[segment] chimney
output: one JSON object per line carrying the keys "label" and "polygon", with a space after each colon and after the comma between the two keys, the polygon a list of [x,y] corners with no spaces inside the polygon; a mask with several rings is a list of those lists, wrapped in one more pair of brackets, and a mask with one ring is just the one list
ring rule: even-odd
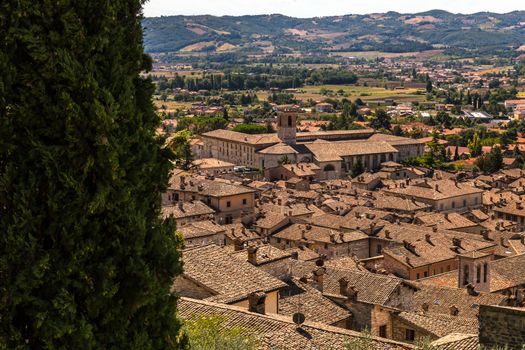
{"label": "chimney", "polygon": [[344,296],[348,296],[349,293],[348,288],[349,281],[344,277],[343,277],[338,281],[339,283],[339,294]]}
{"label": "chimney", "polygon": [[335,233],[331,231],[329,235],[330,237],[330,241],[331,243],[335,243],[336,241],[335,237]]}
{"label": "chimney", "polygon": [[425,301],[422,305],[422,308],[424,312],[428,312],[429,308],[429,304],[426,302]]}
{"label": "chimney", "polygon": [[248,262],[252,264],[253,265],[257,266],[257,255],[258,247],[254,246],[249,246],[247,250],[248,252]]}
{"label": "chimney", "polygon": [[437,233],[438,230],[437,225],[435,225],[432,227],[432,231],[435,233]]}
{"label": "chimney", "polygon": [[387,239],[391,239],[390,231],[389,230],[385,230],[385,238]]}
{"label": "chimney", "polygon": [[[234,241],[234,251],[242,251],[244,248],[244,244],[241,239],[237,238]],[[234,230],[235,229],[232,229],[232,234]]]}
{"label": "chimney", "polygon": [[437,183],[435,186],[435,189],[438,193],[439,191],[439,186]]}
{"label": "chimney", "polygon": [[184,212],[184,209],[183,202],[179,202],[178,205],[179,210],[183,212]]}
{"label": "chimney", "polygon": [[500,240],[501,246],[506,247],[508,247],[509,246],[508,241],[506,237],[501,237]]}
{"label": "chimney", "polygon": [[454,305],[453,304],[450,308],[450,314],[453,316],[457,316],[459,313],[459,309]]}
{"label": "chimney", "polygon": [[298,256],[298,252],[296,251],[292,251],[294,252],[291,252],[290,258],[294,260],[298,260],[299,259]]}
{"label": "chimney", "polygon": [[317,289],[322,292],[323,291],[324,283],[324,279],[325,269],[322,267],[317,267],[313,272],[313,277],[314,281],[317,285]]}
{"label": "chimney", "polygon": [[266,295],[265,293],[261,291],[256,291],[258,292],[253,292],[248,295],[249,311],[265,315],[265,307]]}
{"label": "chimney", "polygon": [[448,212],[444,214],[446,220],[449,221],[450,221],[449,218],[449,213]]}
{"label": "chimney", "polygon": [[280,198],[278,198],[277,203],[280,207],[282,204],[282,199]]}
{"label": "chimney", "polygon": [[344,234],[345,233],[341,232],[340,231],[339,236],[341,243],[344,243]]}
{"label": "chimney", "polygon": [[453,245],[458,248],[461,248],[462,240],[461,238],[456,237],[455,236],[452,240]]}
{"label": "chimney", "polygon": [[425,238],[426,242],[427,242],[432,245],[433,245],[431,238],[431,236],[428,232],[426,235],[425,233]]}
{"label": "chimney", "polygon": [[358,292],[355,287],[356,286],[349,286],[347,290],[348,290],[347,296],[349,301],[356,303],[357,301],[358,296]]}
{"label": "chimney", "polygon": [[474,286],[470,283],[467,286],[467,291],[470,296],[478,296],[479,294],[480,293],[476,291]]}

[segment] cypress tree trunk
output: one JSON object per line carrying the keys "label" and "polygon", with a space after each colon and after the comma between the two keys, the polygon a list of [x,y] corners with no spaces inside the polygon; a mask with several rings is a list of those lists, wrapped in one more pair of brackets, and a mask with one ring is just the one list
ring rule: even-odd
{"label": "cypress tree trunk", "polygon": [[155,128],[160,124],[151,104],[152,83],[138,75],[152,64],[142,51],[141,0],[1,0],[0,8],[0,348],[17,349],[173,349],[183,346],[184,337],[179,338],[180,323],[176,316],[176,298],[168,293],[172,278],[181,271],[180,254],[181,240],[171,222],[164,223],[159,219],[160,193],[167,186],[172,154],[155,135]]}

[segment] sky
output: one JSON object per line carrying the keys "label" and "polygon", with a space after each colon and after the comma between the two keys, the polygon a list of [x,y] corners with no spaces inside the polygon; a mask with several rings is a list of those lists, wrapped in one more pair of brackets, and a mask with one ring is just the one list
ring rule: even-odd
{"label": "sky", "polygon": [[145,4],[144,11],[145,16],[192,15],[208,14],[215,15],[229,15],[236,16],[240,15],[269,14],[277,13],[295,17],[306,17],[327,16],[349,14],[361,14],[392,11],[407,13],[421,12],[433,9],[440,9],[456,13],[470,13],[488,11],[502,13],[517,10],[525,10],[525,0],[519,0],[150,0]]}

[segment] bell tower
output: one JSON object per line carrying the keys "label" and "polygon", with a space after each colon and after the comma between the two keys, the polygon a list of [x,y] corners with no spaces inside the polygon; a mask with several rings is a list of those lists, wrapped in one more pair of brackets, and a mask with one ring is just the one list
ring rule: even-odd
{"label": "bell tower", "polygon": [[472,252],[459,255],[458,284],[458,288],[474,287],[475,291],[486,292],[490,292],[490,263],[493,259],[493,255],[491,253]]}
{"label": "bell tower", "polygon": [[293,110],[288,110],[277,111],[277,131],[279,139],[283,142],[287,144],[295,144],[296,142],[297,111]]}

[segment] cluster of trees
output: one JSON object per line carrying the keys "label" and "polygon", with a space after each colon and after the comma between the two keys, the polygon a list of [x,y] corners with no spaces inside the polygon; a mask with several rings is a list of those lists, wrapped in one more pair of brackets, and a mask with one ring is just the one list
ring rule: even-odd
{"label": "cluster of trees", "polygon": [[343,69],[323,69],[311,70],[296,68],[289,68],[285,67],[275,68],[271,66],[252,66],[234,70],[227,69],[222,73],[214,73],[198,75],[180,75],[176,74],[173,78],[168,78],[164,76],[151,76],[158,86],[158,91],[164,91],[168,89],[183,88],[193,91],[202,90],[218,90],[222,89],[237,90],[243,90],[277,88],[285,89],[290,88],[297,88],[307,85],[336,84],[352,84],[357,82],[358,78],[356,74],[350,71]]}
{"label": "cluster of trees", "polygon": [[182,272],[181,258],[182,236],[176,233],[174,221],[161,219],[161,192],[166,191],[174,154],[155,133],[160,121],[151,104],[154,85],[140,74],[151,69],[151,59],[144,54],[142,46],[141,0],[115,1],[95,0],[57,3],[44,1],[7,0],[0,5],[2,47],[0,51],[0,215],[0,285],[2,300],[0,304],[0,349],[180,349],[186,347],[187,339],[181,332],[182,324],[176,315],[177,297],[169,291],[174,277]]}
{"label": "cluster of trees", "polygon": [[238,132],[249,134],[257,134],[272,133],[275,131],[272,126],[271,123],[269,123],[265,125],[253,124],[239,124],[235,126],[232,130]]}
{"label": "cluster of trees", "polygon": [[219,129],[225,129],[228,124],[228,120],[221,116],[195,116],[193,117],[184,117],[178,120],[176,130],[179,131],[184,130],[188,130],[196,134],[200,134],[211,131]]}

